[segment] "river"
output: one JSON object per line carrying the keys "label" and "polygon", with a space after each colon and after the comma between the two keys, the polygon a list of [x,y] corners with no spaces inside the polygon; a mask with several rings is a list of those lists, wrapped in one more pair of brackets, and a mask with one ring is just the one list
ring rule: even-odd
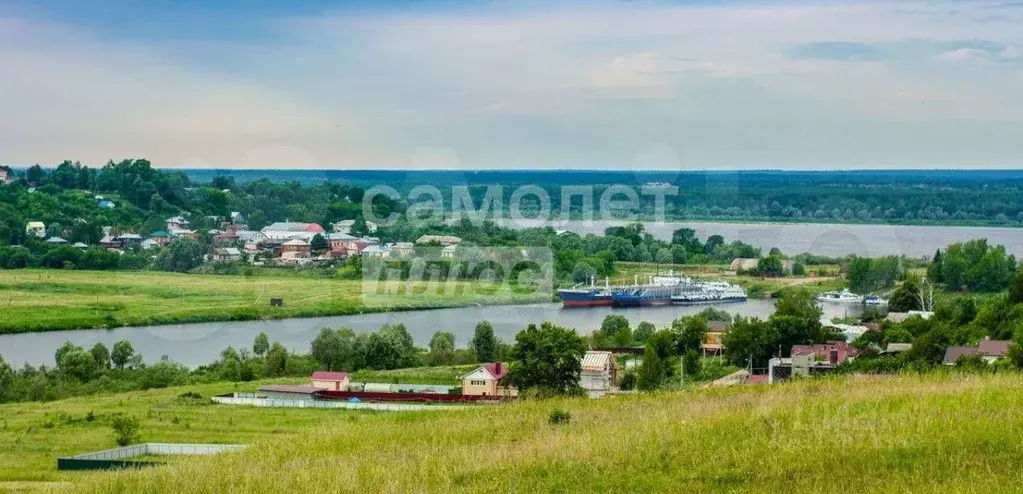
{"label": "river", "polygon": [[[587,334],[598,328],[603,318],[610,313],[625,314],[634,328],[640,321],[648,321],[662,328],[680,315],[698,312],[707,307],[714,307],[745,316],[768,317],[774,310],[774,301],[757,299],[739,303],[713,305],[624,308],[601,307],[563,309],[560,304],[538,304],[515,306],[471,307],[434,310],[381,313],[346,316],[131,327],[113,329],[60,331],[4,335],[0,335],[0,355],[16,369],[26,363],[33,365],[54,365],[54,351],[66,341],[87,348],[100,341],[110,348],[117,341],[127,338],[148,363],[156,362],[164,355],[191,368],[218,360],[220,352],[227,347],[250,348],[255,337],[261,332],[266,332],[272,341],[279,341],[291,351],[307,353],[311,343],[321,328],[349,327],[358,332],[375,331],[385,324],[404,323],[419,346],[426,346],[434,333],[440,330],[454,332],[457,346],[465,346],[472,336],[476,322],[490,320],[497,335],[509,343],[530,322],[550,321],[563,326],[572,327],[582,334]],[[848,315],[844,306],[825,306],[826,316],[833,317]]]}
{"label": "river", "polygon": [[[1009,253],[1023,258],[1023,229],[1017,228],[945,226],[919,226],[872,224],[750,223],[696,222],[644,222],[645,230],[661,240],[669,240],[676,229],[686,227],[694,229],[699,238],[704,239],[711,235],[722,235],[727,242],[739,240],[760,248],[766,253],[771,247],[777,247],[785,254],[809,253],[826,256],[845,256],[851,254],[870,257],[901,255],[912,257],[933,256],[936,250],[945,248],[950,243],[986,237],[991,245],[1004,245]],[[582,234],[602,234],[606,227],[624,225],[631,222],[602,220],[590,221],[540,222],[528,220],[515,221],[508,220],[501,223],[507,226],[518,227],[549,226]]]}

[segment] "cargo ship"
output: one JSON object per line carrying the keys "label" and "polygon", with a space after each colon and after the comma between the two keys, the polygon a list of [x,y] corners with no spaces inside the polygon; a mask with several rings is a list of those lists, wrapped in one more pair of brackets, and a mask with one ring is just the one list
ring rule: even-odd
{"label": "cargo ship", "polygon": [[686,288],[692,284],[691,279],[670,273],[666,275],[651,276],[646,284],[638,284],[638,278],[633,285],[613,287],[611,293],[613,305],[626,307],[666,305],[670,304],[673,296],[683,293]]}
{"label": "cargo ship", "polygon": [[578,285],[569,289],[559,289],[558,293],[563,302],[563,307],[586,307],[609,306],[613,303],[611,291],[606,282],[604,287],[599,287],[594,285],[594,280],[591,279],[589,287],[581,287]]}

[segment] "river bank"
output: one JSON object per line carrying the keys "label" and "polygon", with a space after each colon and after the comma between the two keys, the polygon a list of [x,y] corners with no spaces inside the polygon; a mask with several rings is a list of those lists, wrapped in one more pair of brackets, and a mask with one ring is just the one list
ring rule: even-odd
{"label": "river bank", "polygon": [[[112,329],[124,327],[198,323],[221,321],[243,321],[334,316],[483,305],[499,305],[550,302],[550,294],[517,294],[507,289],[489,294],[467,281],[445,285],[442,293],[424,291],[409,295],[390,295],[382,304],[376,295],[371,305],[364,302],[362,280],[340,280],[327,278],[303,277],[185,274],[148,271],[140,272],[28,269],[24,270],[0,270],[0,305],[4,316],[0,322],[0,334],[7,334],[80,329]],[[283,299],[283,307],[271,307],[271,298]]]}

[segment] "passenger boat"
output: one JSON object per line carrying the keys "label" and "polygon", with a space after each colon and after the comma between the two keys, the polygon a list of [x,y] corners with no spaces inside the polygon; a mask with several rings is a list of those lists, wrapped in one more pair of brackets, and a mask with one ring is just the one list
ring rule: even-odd
{"label": "passenger boat", "polygon": [[842,291],[836,292],[828,292],[822,293],[817,297],[817,301],[825,303],[861,303],[865,300],[863,296],[852,293],[847,289],[843,289]]}
{"label": "passenger boat", "polygon": [[695,283],[691,289],[685,290],[681,294],[673,296],[671,300],[673,304],[682,305],[691,305],[709,303],[741,302],[747,300],[747,294],[741,287],[722,282],[707,282],[703,283]]}

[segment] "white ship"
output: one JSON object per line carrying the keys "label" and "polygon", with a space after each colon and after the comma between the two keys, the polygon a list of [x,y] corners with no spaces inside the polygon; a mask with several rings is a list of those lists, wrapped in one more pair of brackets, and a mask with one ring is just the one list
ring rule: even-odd
{"label": "white ship", "polygon": [[844,289],[839,292],[829,292],[821,293],[817,298],[817,302],[828,303],[861,303],[865,300],[863,296],[852,293],[848,289]]}
{"label": "white ship", "polygon": [[700,282],[691,284],[681,293],[671,297],[671,303],[679,305],[688,305],[708,303],[716,303],[739,302],[747,300],[747,295],[743,288],[723,282]]}

